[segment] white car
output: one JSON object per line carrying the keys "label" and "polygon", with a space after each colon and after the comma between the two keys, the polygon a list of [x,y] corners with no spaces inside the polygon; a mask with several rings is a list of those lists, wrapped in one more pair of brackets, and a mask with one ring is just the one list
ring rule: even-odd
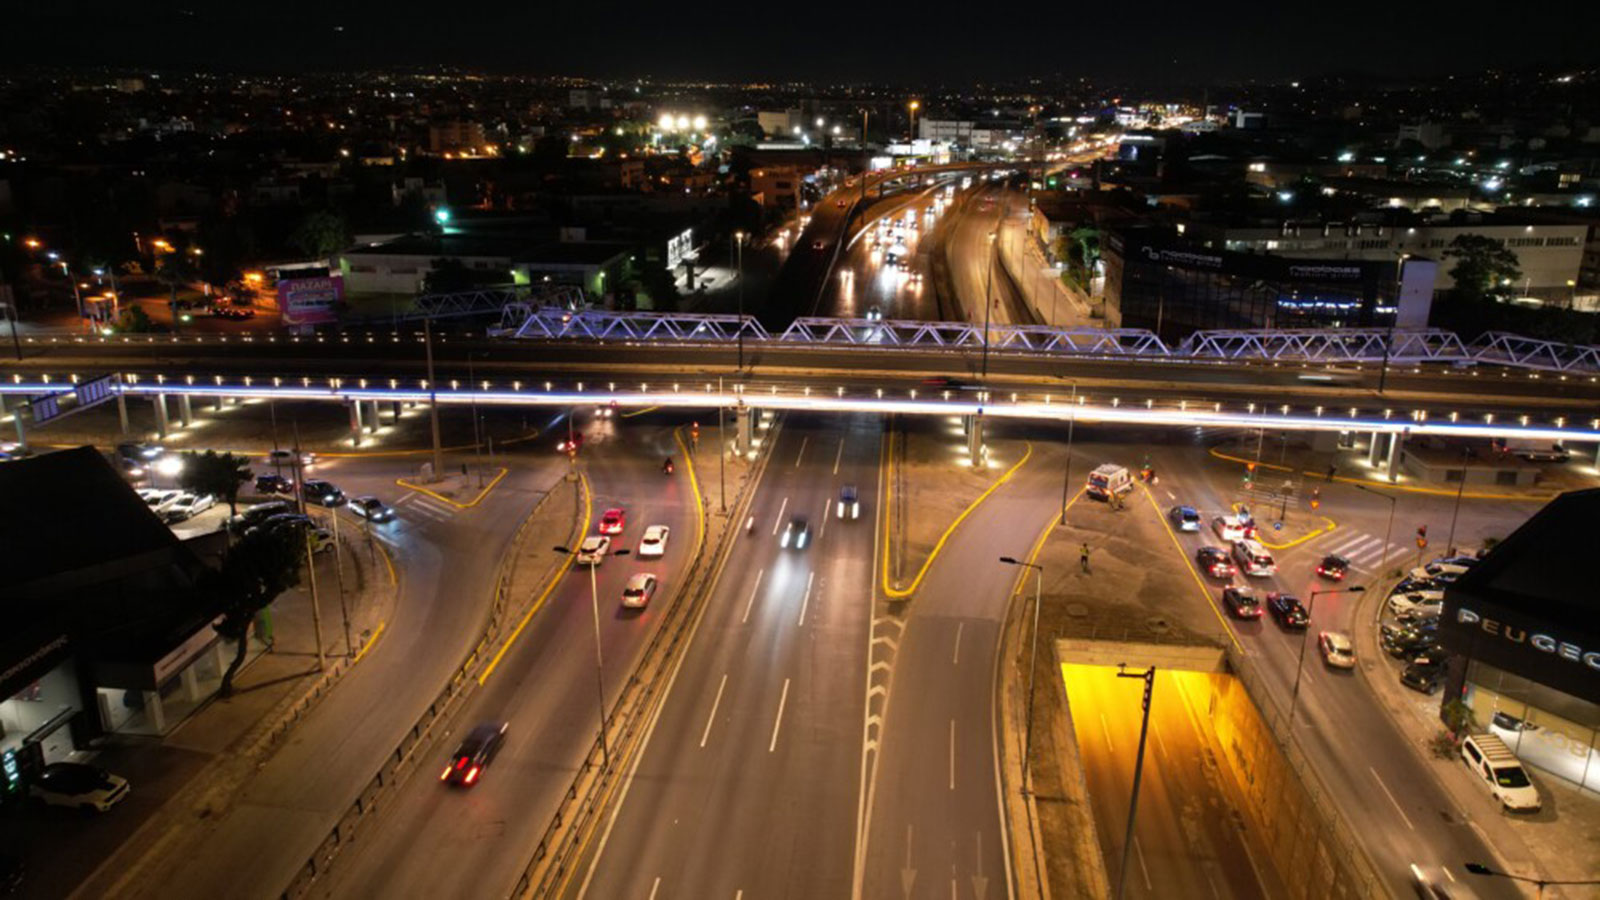
{"label": "white car", "polygon": [[1343,632],[1323,631],[1319,634],[1319,648],[1327,665],[1331,667],[1346,669],[1354,669],[1355,663],[1353,645],[1349,636]]}
{"label": "white car", "polygon": [[670,535],[670,528],[665,525],[652,525],[646,529],[641,539],[638,550],[638,556],[642,558],[658,558],[664,555],[665,548]]}
{"label": "white car", "polygon": [[633,608],[642,608],[648,605],[656,590],[658,582],[655,574],[640,573],[631,576],[626,584],[622,597],[622,603],[624,607]]}
{"label": "white car", "polygon": [[186,520],[214,506],[216,501],[214,496],[207,494],[196,495],[192,493],[184,492],[167,508],[163,515],[168,522],[178,522]]}
{"label": "white car", "polygon": [[90,811],[105,812],[128,795],[130,789],[127,780],[97,767],[79,763],[60,762],[47,765],[29,787],[30,796],[47,805],[67,807]]}
{"label": "white car", "polygon": [[1227,542],[1232,543],[1252,537],[1254,528],[1247,522],[1242,521],[1236,516],[1218,516],[1213,519],[1213,528],[1218,537]]}
{"label": "white car", "polygon": [[611,538],[603,535],[592,535],[585,538],[580,546],[576,555],[576,562],[581,565],[600,565],[611,546]]}
{"label": "white car", "polygon": [[1422,590],[1393,594],[1388,600],[1389,610],[1396,615],[1437,615],[1442,609],[1444,594],[1442,589],[1430,588]]}
{"label": "white car", "polygon": [[163,515],[183,496],[183,492],[175,490],[152,490],[143,494],[145,501],[152,511],[159,515]]}
{"label": "white car", "polygon": [[[294,466],[296,461],[296,452],[292,449],[284,449],[280,448],[269,452],[266,457],[268,464],[279,466]],[[299,451],[299,457],[300,465],[308,469],[313,465],[317,455],[310,451]]]}
{"label": "white car", "polygon": [[1459,558],[1455,559],[1439,559],[1422,566],[1413,569],[1408,573],[1408,577],[1417,581],[1430,580],[1452,580],[1456,577],[1466,573],[1475,560]]}

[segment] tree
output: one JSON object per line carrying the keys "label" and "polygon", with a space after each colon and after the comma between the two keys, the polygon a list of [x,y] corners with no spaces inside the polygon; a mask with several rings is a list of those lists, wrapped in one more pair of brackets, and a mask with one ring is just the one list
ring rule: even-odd
{"label": "tree", "polygon": [[1068,264],[1068,270],[1082,287],[1087,290],[1094,272],[1094,268],[1100,257],[1100,232],[1097,228],[1086,226],[1076,228],[1066,236],[1066,253]]}
{"label": "tree", "polygon": [[259,529],[249,532],[230,549],[221,567],[207,576],[201,587],[222,619],[214,626],[220,636],[237,643],[236,655],[223,674],[219,694],[224,697],[232,696],[233,679],[245,660],[250,630],[258,614],[282,593],[299,583],[299,568],[305,552],[305,522],[292,520],[270,529]]}
{"label": "tree", "polygon": [[650,296],[653,310],[659,312],[670,312],[678,310],[681,298],[673,275],[666,266],[650,260],[643,265],[640,280],[642,288]]}
{"label": "tree", "polygon": [[1456,236],[1442,253],[1443,258],[1457,261],[1450,271],[1454,284],[1452,299],[1467,304],[1474,304],[1498,299],[1509,285],[1513,285],[1522,278],[1516,254],[1491,238],[1476,234],[1461,234]]}
{"label": "tree", "polygon": [[154,323],[142,307],[137,305],[130,305],[123,308],[117,329],[125,333],[147,333],[155,330]]}
{"label": "tree", "polygon": [[186,285],[195,279],[195,273],[186,253],[176,249],[167,253],[159,259],[156,275],[157,279],[169,287],[169,308],[172,318],[172,329],[174,333],[181,332],[177,293],[179,286]]}
{"label": "tree", "polygon": [[310,213],[301,221],[289,238],[290,245],[311,257],[327,257],[349,246],[350,241],[347,223],[343,217],[331,210],[319,210]]}
{"label": "tree", "polygon": [[230,453],[207,450],[202,453],[184,453],[184,464],[179,476],[179,483],[184,490],[199,494],[208,494],[225,499],[233,516],[237,514],[237,499],[239,488],[253,476],[247,459]]}

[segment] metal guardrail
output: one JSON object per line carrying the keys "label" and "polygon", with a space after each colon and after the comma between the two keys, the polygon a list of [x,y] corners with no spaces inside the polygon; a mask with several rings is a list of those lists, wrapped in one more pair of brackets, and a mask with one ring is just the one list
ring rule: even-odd
{"label": "metal guardrail", "polygon": [[408,730],[311,855],[280,894],[280,900],[298,900],[308,894],[315,880],[323,874],[346,845],[351,842],[365,817],[376,810],[387,793],[405,781],[417,757],[415,751],[425,746],[433,726],[448,717],[469,692],[473,671],[487,656],[505,622],[509,601],[509,586],[517,553],[539,511],[560,485],[544,495],[519,526],[499,567],[489,619],[477,643],[451,675],[444,687]]}
{"label": "metal guardrail", "polygon": [[[608,717],[605,730],[610,740],[610,765],[606,767],[597,736],[509,896],[513,900],[531,897],[550,897],[581,858],[591,828],[598,824],[618,778],[626,768],[626,761],[639,750],[638,742],[654,710],[665,698],[665,689],[682,646],[691,635],[709,597],[709,584],[701,581],[714,578],[741,535],[737,525],[749,503],[775,442],[771,431],[762,442],[758,460],[731,506],[726,525],[715,547],[703,549],[680,581],[681,587],[667,614],[675,619],[661,624],[647,645],[612,709],[621,711]],[[710,516],[710,497],[702,497],[706,516]]]}

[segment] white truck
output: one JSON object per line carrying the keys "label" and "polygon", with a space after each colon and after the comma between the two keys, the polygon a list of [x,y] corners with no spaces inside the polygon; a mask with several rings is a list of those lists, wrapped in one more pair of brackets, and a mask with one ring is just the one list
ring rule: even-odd
{"label": "white truck", "polygon": [[1498,449],[1505,453],[1516,456],[1530,462],[1566,462],[1571,456],[1559,441],[1525,438],[1508,438],[1498,442]]}
{"label": "white truck", "polygon": [[1086,491],[1090,496],[1100,500],[1110,500],[1112,496],[1124,494],[1132,490],[1133,482],[1130,473],[1126,467],[1106,462],[1093,470],[1088,477]]}

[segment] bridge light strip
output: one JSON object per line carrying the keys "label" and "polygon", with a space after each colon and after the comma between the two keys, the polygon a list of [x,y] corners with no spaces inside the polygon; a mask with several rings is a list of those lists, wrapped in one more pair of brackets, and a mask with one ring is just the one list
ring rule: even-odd
{"label": "bridge light strip", "polygon": [[[1016,419],[1093,422],[1130,425],[1270,428],[1274,430],[1333,431],[1356,430],[1465,437],[1517,437],[1556,441],[1600,442],[1600,420],[1592,420],[1588,429],[1531,424],[1529,415],[1519,416],[1520,426],[1494,425],[1492,413],[1480,424],[1433,419],[1393,421],[1387,409],[1384,417],[1330,420],[1311,415],[1284,415],[1267,418],[1257,413],[1225,412],[1214,402],[1212,411],[1190,410],[1186,406],[1151,408],[1120,404],[1120,398],[1114,398],[1111,405],[1090,405],[1081,394],[1077,410],[1038,400],[1020,399],[1014,403],[994,402],[986,391],[973,399],[938,400],[844,395],[844,387],[837,388],[835,396],[813,395],[808,385],[802,393],[744,395],[731,390],[690,394],[659,392],[550,391],[534,396],[515,390],[459,390],[437,397],[442,405],[484,404],[514,406],[541,405],[590,405],[615,401],[620,406],[701,409],[710,404],[739,405],[771,410],[922,415],[978,415]],[[117,389],[124,395],[225,395],[233,398],[323,401],[370,400],[427,402],[432,394],[426,387],[311,387],[309,378],[298,379],[302,385],[194,385],[175,382],[141,383],[131,374]],[[32,394],[57,392],[46,377],[25,384],[15,374],[13,383],[0,386],[0,393]]]}

